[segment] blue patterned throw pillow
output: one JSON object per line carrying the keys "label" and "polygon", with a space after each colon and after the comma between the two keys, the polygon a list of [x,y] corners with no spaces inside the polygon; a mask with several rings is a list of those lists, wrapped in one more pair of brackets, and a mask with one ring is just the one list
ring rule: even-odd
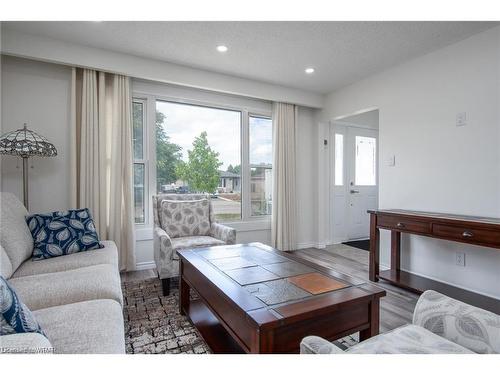
{"label": "blue patterned throw pillow", "polygon": [[6,279],[0,276],[0,335],[4,335],[18,333],[31,333],[29,332],[39,333],[45,336],[45,334],[35,319],[32,313],[25,304],[20,301],[15,291],[11,288]]}
{"label": "blue patterned throw pillow", "polygon": [[90,213],[88,209],[78,209],[80,210],[59,211],[46,214],[36,214],[28,216],[26,220],[34,241],[34,245],[33,260],[40,260],[90,250],[101,248],[103,247],[99,242],[98,236]]}

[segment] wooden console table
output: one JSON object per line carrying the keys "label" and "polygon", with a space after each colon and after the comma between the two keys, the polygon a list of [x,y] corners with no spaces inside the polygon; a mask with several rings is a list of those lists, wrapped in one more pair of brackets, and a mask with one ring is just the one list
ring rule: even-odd
{"label": "wooden console table", "polygon": [[[429,289],[433,289],[449,296],[490,311],[500,314],[500,301],[496,299],[475,293],[400,270],[401,233],[407,233],[458,242],[500,249],[500,219],[414,211],[400,210],[369,210],[370,218],[370,249],[369,276],[370,280],[376,282],[380,279],[384,280],[403,288],[419,293]],[[391,230],[391,269],[382,271],[379,270],[379,229]]]}

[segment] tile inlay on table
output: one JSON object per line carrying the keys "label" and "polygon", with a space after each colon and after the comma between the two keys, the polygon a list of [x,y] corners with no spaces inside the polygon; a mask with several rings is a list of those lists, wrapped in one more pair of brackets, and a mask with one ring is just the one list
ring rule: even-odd
{"label": "tile inlay on table", "polygon": [[230,270],[223,271],[241,285],[245,285],[262,282],[278,279],[281,277],[259,266],[252,266],[254,267],[249,267]]}
{"label": "tile inlay on table", "polygon": [[243,257],[229,257],[225,258],[221,258],[211,259],[210,262],[221,270],[229,270],[248,267],[257,266],[257,263],[251,260],[247,259]]}
{"label": "tile inlay on table", "polygon": [[242,249],[238,248],[226,248],[218,247],[220,248],[215,247],[217,248],[211,248],[205,249],[198,251],[198,254],[202,256],[204,258],[209,260],[214,259],[233,257],[238,257],[242,255],[243,251]]}
{"label": "tile inlay on table", "polygon": [[335,279],[316,272],[312,273],[306,274],[290,277],[287,280],[292,283],[301,288],[313,294],[319,294],[328,292],[344,288],[350,286],[347,284],[339,281]]}
{"label": "tile inlay on table", "polygon": [[262,265],[262,267],[271,272],[281,277],[287,277],[294,276],[302,274],[315,272],[316,271],[312,268],[300,263],[292,261],[270,264]]}
{"label": "tile inlay on table", "polygon": [[299,288],[285,280],[274,280],[267,282],[249,285],[245,286],[245,289],[253,295],[261,300],[268,305],[272,305],[304,298],[311,296],[311,294]]}

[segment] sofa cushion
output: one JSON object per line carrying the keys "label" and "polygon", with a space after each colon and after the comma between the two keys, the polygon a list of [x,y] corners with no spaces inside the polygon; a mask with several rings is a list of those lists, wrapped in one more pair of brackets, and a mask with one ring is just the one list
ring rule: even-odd
{"label": "sofa cushion", "polygon": [[201,200],[179,201],[163,200],[161,204],[161,221],[163,224],[163,228],[171,238],[190,236],[205,236],[209,234],[210,230],[209,202],[208,199],[199,199]]}
{"label": "sofa cushion", "polygon": [[0,237],[0,244],[2,245],[10,260],[14,271],[27,259],[31,257],[33,250],[33,240],[25,220],[27,213],[26,209],[13,193],[0,193],[0,226],[1,230]]}
{"label": "sofa cushion", "polygon": [[50,342],[44,335],[36,333],[17,333],[15,334],[1,336],[0,341],[0,353],[11,354],[53,354],[53,348]]}
{"label": "sofa cushion", "polygon": [[31,310],[36,310],[48,307],[72,303],[96,299],[113,299],[122,304],[122,294],[121,290],[120,277],[116,266],[106,264],[87,267],[66,271],[12,278],[9,280],[12,286],[17,292],[20,297]]}
{"label": "sofa cushion", "polygon": [[441,337],[419,326],[413,325],[406,325],[388,332],[375,336],[348,349],[346,353],[389,354],[472,354],[473,352]]}
{"label": "sofa cushion", "polygon": [[1,315],[0,324],[0,335],[6,335],[16,333],[35,333],[44,334],[40,326],[29,309],[20,299],[16,292],[3,277],[0,276],[0,311]]}
{"label": "sofa cushion", "polygon": [[172,247],[174,250],[174,258],[178,259],[176,252],[178,250],[189,248],[204,247],[217,246],[224,245],[224,242],[213,237],[207,236],[189,236],[185,237],[182,237],[171,239]]}
{"label": "sofa cushion", "polygon": [[34,312],[36,318],[44,328],[45,332],[53,347],[55,353],[89,353],[100,354],[117,353],[121,354],[125,353],[124,330],[124,325],[121,305],[115,301],[103,299],[75,303],[38,310]]}
{"label": "sofa cushion", "polygon": [[3,246],[0,245],[0,276],[1,276],[7,279],[11,277],[13,273],[13,269],[12,264],[8,256],[3,247]]}
{"label": "sofa cushion", "polygon": [[45,259],[41,261],[33,261],[29,259],[22,264],[13,275],[13,277],[18,277],[57,272],[64,271],[102,264],[109,264],[118,268],[118,254],[116,246],[113,241],[101,241],[103,248],[90,251],[86,251],[48,259]]}
{"label": "sofa cushion", "polygon": [[26,218],[26,222],[34,240],[33,260],[40,260],[90,250],[101,248],[98,237],[90,211],[86,208],[77,210],[60,211],[44,214],[37,214],[31,215]]}

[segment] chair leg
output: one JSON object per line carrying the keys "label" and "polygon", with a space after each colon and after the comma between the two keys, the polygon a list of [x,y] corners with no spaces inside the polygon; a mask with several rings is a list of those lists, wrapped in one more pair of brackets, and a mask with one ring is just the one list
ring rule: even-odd
{"label": "chair leg", "polygon": [[164,278],[166,279],[161,279],[162,283],[163,296],[168,296],[170,293],[170,283],[171,279],[169,278]]}

